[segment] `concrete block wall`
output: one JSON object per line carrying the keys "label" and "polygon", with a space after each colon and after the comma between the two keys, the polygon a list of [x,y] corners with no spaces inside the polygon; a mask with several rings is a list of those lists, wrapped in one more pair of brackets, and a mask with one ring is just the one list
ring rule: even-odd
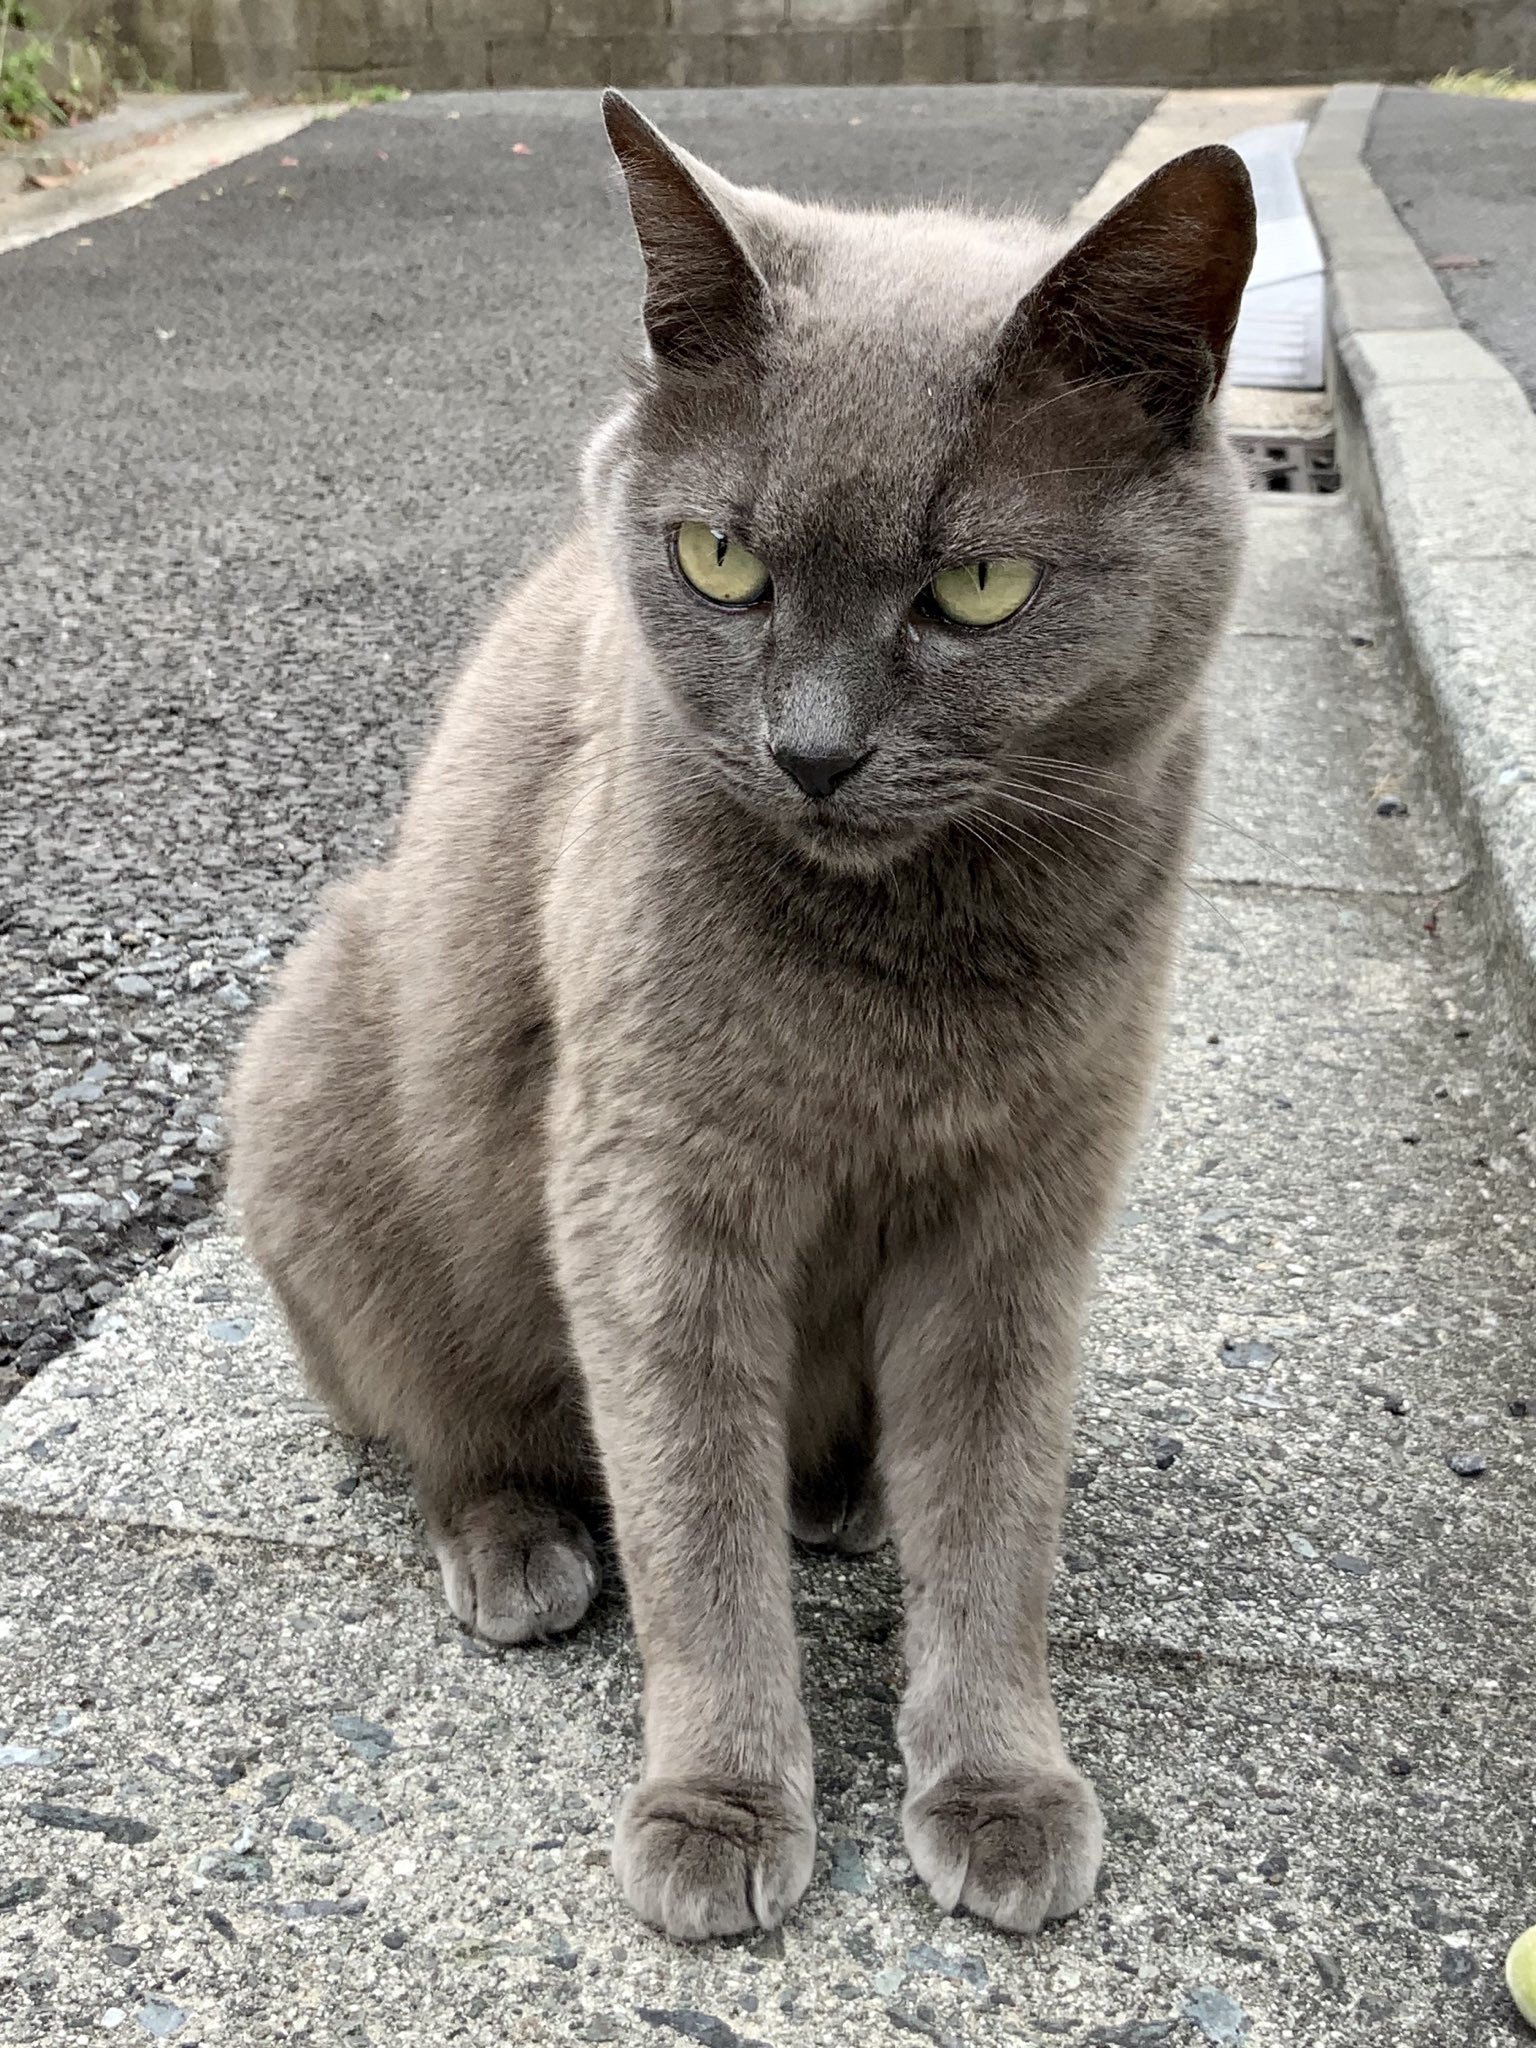
{"label": "concrete block wall", "polygon": [[1179,85],[1310,82],[1352,77],[1413,82],[1454,65],[1536,70],[1536,9],[1531,0],[119,0],[122,31],[143,53],[151,73],[183,86],[279,93],[329,84],[390,83],[414,88],[925,83],[1010,81]]}

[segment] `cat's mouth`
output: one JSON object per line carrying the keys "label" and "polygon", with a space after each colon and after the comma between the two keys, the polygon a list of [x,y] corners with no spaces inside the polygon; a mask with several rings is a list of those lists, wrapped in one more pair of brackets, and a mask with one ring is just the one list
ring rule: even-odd
{"label": "cat's mouth", "polygon": [[909,848],[921,834],[917,821],[908,817],[854,812],[842,807],[808,804],[791,820],[791,833],[802,850],[825,865],[840,869],[869,871],[889,863]]}

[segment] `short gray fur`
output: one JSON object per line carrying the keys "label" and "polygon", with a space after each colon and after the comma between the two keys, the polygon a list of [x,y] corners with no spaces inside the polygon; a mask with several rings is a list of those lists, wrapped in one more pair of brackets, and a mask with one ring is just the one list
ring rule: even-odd
{"label": "short gray fur", "polygon": [[611,1517],[645,1667],[641,1769],[616,1818],[615,1870],[639,1915],[684,1939],[777,1927],[812,1876],[815,1768],[789,1595],[789,1537],[852,1555],[896,1541],[906,1592],[903,1839],[936,1899],[1027,1934],[1091,1897],[1103,1840],[1098,1802],[1065,1753],[1047,1674],[1045,1616],[1085,1298],[1151,1080],[1202,751],[1203,680],[1235,590],[1245,493],[1214,402],[1254,249],[1254,202],[1241,159],[1213,145],[1164,165],[1079,238],[1034,217],[815,208],[722,179],[609,93],[603,109],[645,261],[645,350],[625,399],[588,443],[574,530],[510,599],[450,694],[388,859],[331,896],[250,1036],[233,1084],[233,1195],[319,1394],[345,1429],[390,1440],[407,1458],[454,1615],[502,1645],[573,1628],[599,1586],[593,1516]]}

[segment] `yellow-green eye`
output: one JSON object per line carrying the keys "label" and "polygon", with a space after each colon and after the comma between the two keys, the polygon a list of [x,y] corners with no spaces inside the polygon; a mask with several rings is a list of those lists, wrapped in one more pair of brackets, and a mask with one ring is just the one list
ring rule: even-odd
{"label": "yellow-green eye", "polygon": [[928,590],[934,609],[947,620],[969,626],[989,626],[999,624],[1019,611],[1034,593],[1040,578],[1040,567],[1032,558],[983,558],[943,571],[934,578]]}
{"label": "yellow-green eye", "polygon": [[687,521],[679,527],[675,542],[677,562],[687,581],[704,596],[717,603],[730,606],[750,606],[760,601],[769,590],[770,578],[767,568],[757,556],[727,534],[699,521]]}

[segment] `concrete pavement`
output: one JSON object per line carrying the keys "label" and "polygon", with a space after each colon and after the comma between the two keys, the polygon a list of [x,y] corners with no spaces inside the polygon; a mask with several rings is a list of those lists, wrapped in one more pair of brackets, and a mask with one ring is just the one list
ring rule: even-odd
{"label": "concrete pavement", "polygon": [[[103,1314],[99,1336],[51,1364],[0,1417],[0,2041],[384,2044],[936,2042],[1485,2048],[1522,2038],[1497,1974],[1504,1946],[1536,1914],[1530,1568],[1536,1418],[1529,1064],[1492,991],[1481,878],[1372,548],[1351,498],[1261,503],[1235,635],[1216,679],[1208,808],[1158,1110],[1104,1270],[1091,1332],[1053,1632],[1069,1739],[1106,1799],[1111,1851],[1095,1905],[1031,1943],[937,1917],[900,1853],[892,1714],[900,1670],[892,1561],[798,1565],[823,1829],[814,1890],[779,1937],[694,1951],[669,1945],[628,1918],[605,1867],[610,1810],[634,1762],[634,1653],[612,1580],[594,1622],[555,1649],[488,1655],[450,1624],[397,1473],[334,1436],[303,1391],[269,1302],[217,1221]],[[84,1029],[121,1032],[100,1101],[67,1106],[110,1144],[132,1089],[144,1157],[196,1122],[240,1012],[212,999],[227,978],[255,1001],[320,874],[375,845],[439,678],[508,564],[536,553],[563,512],[568,460],[629,319],[630,261],[577,100],[421,102],[343,121],[302,200],[276,197],[294,171],[261,159],[224,223],[199,187],[99,229],[109,257],[82,290],[64,244],[18,257],[77,397],[121,380],[125,425],[79,438],[115,492],[67,471],[63,518],[8,506],[48,559],[74,570],[66,610],[23,599],[21,750],[31,838],[11,842],[18,873],[60,877],[58,914],[38,897],[0,947],[19,989],[75,974],[60,1040],[4,1041],[27,1075],[101,1056]],[[1145,102],[939,95],[656,96],[659,118],[738,175],[934,191],[970,162],[980,198],[1002,198],[1028,147],[1062,208],[1088,189]],[[139,327],[153,312],[189,339],[175,370]],[[82,302],[115,309],[115,347],[76,330]],[[147,935],[105,958],[90,921]],[[116,987],[137,961],[149,998]]]}
{"label": "concrete pavement", "polygon": [[397,1474],[335,1437],[303,1392],[271,1308],[234,1244],[215,1235],[138,1287],[100,1338],[49,1369],[6,1413],[0,1460],[4,1529],[4,1953],[17,2043],[91,2042],[118,2024],[194,2042],[763,2041],[775,2048],[848,2041],[1492,2044],[1517,2039],[1496,1964],[1536,1898],[1531,1822],[1532,1161],[1517,1075],[1488,1007],[1473,889],[1375,566],[1346,501],[1263,502],[1237,636],[1220,670],[1207,826],[1158,1114],[1098,1294],[1055,1618],[1057,1665],[1073,1746],[1105,1792],[1112,1846],[1101,1896],[1080,1918],[1025,1944],[935,1914],[900,1853],[891,1711],[900,1674],[893,1565],[803,1561],[798,1584],[821,1776],[822,1847],[814,1890],[780,1938],[696,1951],[671,1946],[627,1917],[606,1868],[608,1813],[633,1761],[635,1661],[619,1598],[565,1646],[488,1656],[449,1623]]}

